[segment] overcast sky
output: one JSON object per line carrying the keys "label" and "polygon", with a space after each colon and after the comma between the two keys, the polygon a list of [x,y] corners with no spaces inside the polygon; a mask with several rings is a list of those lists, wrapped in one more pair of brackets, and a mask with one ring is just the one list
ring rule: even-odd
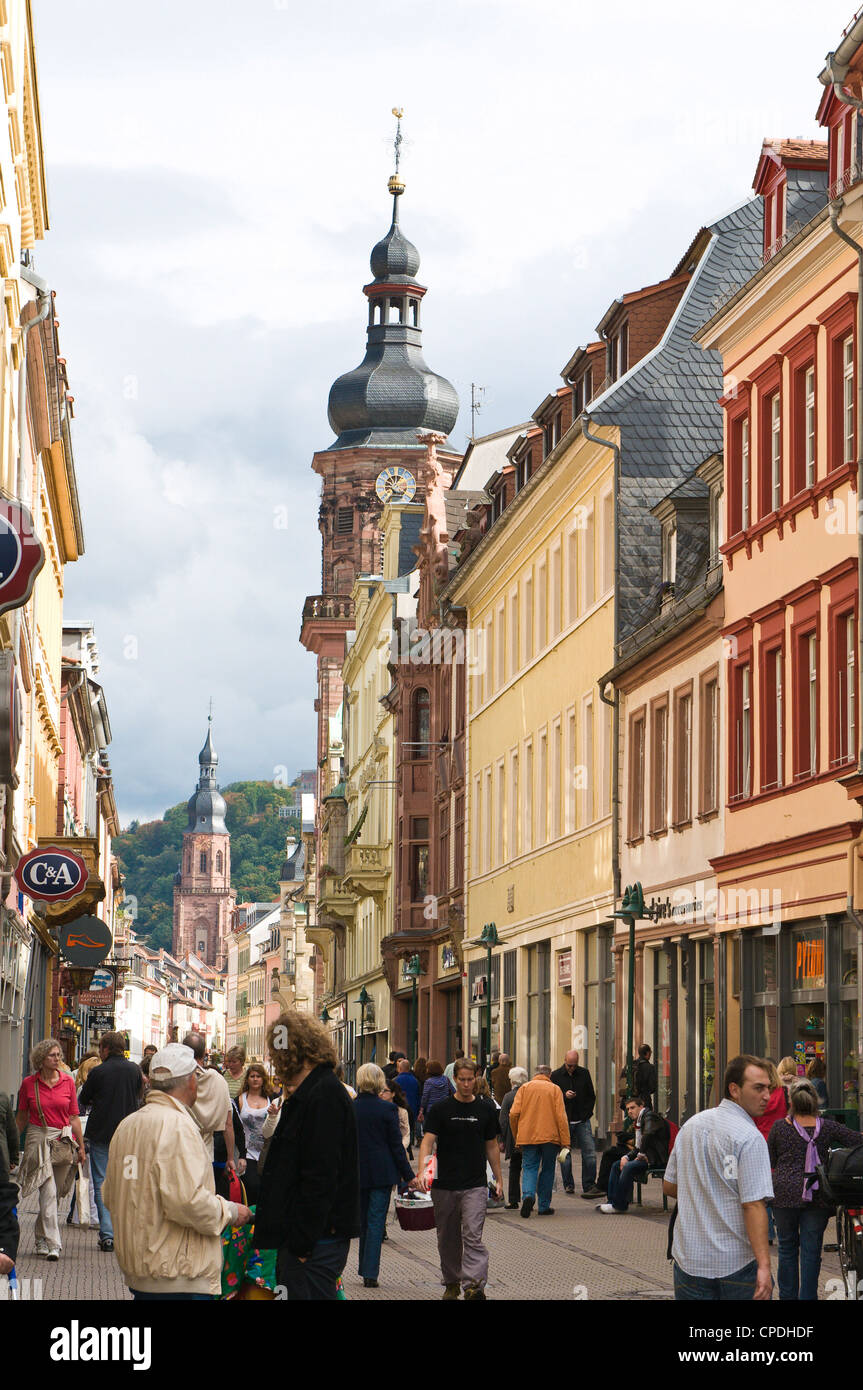
{"label": "overcast sky", "polygon": [[389,224],[394,104],[405,107],[402,226],[422,255],[424,351],[430,366],[455,382],[463,405],[453,440],[466,444],[471,380],[486,387],[480,433],[528,418],[616,296],[667,276],[699,228],[748,197],[763,136],[817,137],[818,73],[851,17],[851,0],[727,1],[706,11],[681,0],[589,6],[564,0],[338,0],[155,0],[144,8],[103,0],[33,0],[51,231],[36,253],[36,268],[56,290],[61,342],[75,399],[75,450],[87,553],[66,571],[66,617],[95,621],[113,734],[110,753],[121,816],[151,818],[191,793],[211,694],[221,782],[295,772],[315,761],[315,665],[298,641],[303,598],[320,590],[319,479],[310,471],[311,454],[333,442],[325,411],[330,383],[364,356],[368,254]]}

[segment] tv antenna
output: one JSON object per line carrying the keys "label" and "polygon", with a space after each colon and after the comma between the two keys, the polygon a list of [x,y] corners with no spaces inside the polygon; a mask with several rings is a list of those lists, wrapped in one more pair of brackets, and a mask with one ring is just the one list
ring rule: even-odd
{"label": "tv antenna", "polygon": [[476,434],[475,427],[477,414],[481,411],[486,388],[471,382],[471,442],[475,442]]}

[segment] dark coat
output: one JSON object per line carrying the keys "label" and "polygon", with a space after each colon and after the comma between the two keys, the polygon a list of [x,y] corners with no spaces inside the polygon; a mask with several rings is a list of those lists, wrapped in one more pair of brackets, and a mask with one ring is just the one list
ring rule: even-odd
{"label": "dark coat", "polygon": [[8,1182],[10,1174],[10,1164],[17,1165],[20,1155],[20,1140],[15,1115],[15,1111],[10,1098],[6,1093],[0,1091],[0,1183]]}
{"label": "dark coat", "polygon": [[[564,1065],[551,1073],[551,1081],[560,1088],[564,1098],[564,1105],[569,1123],[576,1123],[588,1119],[593,1115],[596,1098],[594,1086],[588,1069],[577,1065],[571,1075]],[[575,1091],[574,1099],[566,1099],[567,1090]]]}
{"label": "dark coat", "polygon": [[15,1210],[19,1195],[19,1189],[15,1183],[0,1181],[0,1253],[5,1254],[15,1263],[19,1240],[19,1227]]}
{"label": "dark coat", "polygon": [[499,1115],[500,1137],[504,1145],[503,1152],[506,1159],[511,1161],[516,1151],[516,1146],[513,1140],[512,1133],[509,1123],[509,1116],[515,1096],[520,1086],[516,1085],[506,1093],[502,1102]]}
{"label": "dark coat", "polygon": [[401,1089],[404,1094],[414,1118],[419,1112],[421,1088],[417,1079],[411,1071],[399,1073],[395,1076],[394,1081]]}
{"label": "dark coat", "polygon": [[319,1063],[282,1106],[281,1116],[268,1150],[256,1211],[255,1234],[259,1249],[285,1249],[298,1258],[308,1257],[319,1240],[330,1235],[348,1240],[360,1234],[359,1169],[356,1119],[353,1102],[330,1064]]}
{"label": "dark coat", "polygon": [[361,1189],[390,1188],[401,1180],[409,1183],[414,1176],[402,1142],[397,1109],[393,1103],[367,1093],[360,1093],[354,1103],[358,1142],[360,1183]]}
{"label": "dark coat", "polygon": [[641,1116],[641,1140],[639,1152],[646,1158],[651,1168],[664,1168],[668,1162],[670,1138],[670,1128],[666,1118],[646,1108]]}
{"label": "dark coat", "polygon": [[657,1088],[657,1068],[653,1063],[641,1057],[635,1065],[633,1079],[633,1087],[634,1095],[642,1100],[652,1108]]}
{"label": "dark coat", "polygon": [[99,1065],[92,1068],[82,1086],[78,1101],[81,1112],[89,1108],[86,1132],[88,1141],[108,1144],[121,1121],[140,1107],[143,1091],[143,1077],[139,1065],[118,1054],[111,1054]]}

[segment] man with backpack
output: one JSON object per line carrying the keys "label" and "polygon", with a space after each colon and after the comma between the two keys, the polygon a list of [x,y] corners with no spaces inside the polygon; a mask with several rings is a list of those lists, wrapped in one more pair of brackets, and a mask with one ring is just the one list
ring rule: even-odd
{"label": "man with backpack", "polygon": [[669,1156],[670,1130],[668,1121],[648,1108],[639,1098],[633,1097],[626,1102],[626,1111],[635,1128],[634,1148],[632,1154],[623,1156],[612,1165],[608,1181],[608,1201],[597,1206],[596,1210],[606,1214],[623,1214],[628,1210],[635,1184],[651,1168],[665,1168]]}

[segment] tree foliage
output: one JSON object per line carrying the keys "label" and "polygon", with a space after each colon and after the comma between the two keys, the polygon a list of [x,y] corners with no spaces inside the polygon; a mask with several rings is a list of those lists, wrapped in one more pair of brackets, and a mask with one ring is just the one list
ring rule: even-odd
{"label": "tree foliage", "polygon": [[[285,840],[288,833],[300,834],[299,792],[294,788],[279,788],[268,782],[235,782],[221,791],[227,805],[226,826],[231,835],[231,882],[237,901],[274,901],[278,895],[278,882],[285,855]],[[167,810],[161,820],[142,823],[135,821],[112,841],[124,877],[126,898],[135,900],[135,931],[154,949],[172,947],[174,877],[180,866],[183,834],[188,827],[186,803],[182,803]],[[294,807],[297,815],[288,819],[279,818],[279,807]]]}

